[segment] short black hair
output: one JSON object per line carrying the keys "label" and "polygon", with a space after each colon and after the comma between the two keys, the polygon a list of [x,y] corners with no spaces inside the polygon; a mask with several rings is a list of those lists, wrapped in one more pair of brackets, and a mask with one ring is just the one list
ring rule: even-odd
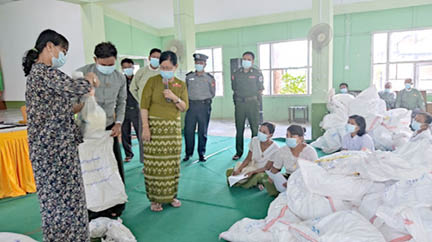
{"label": "short black hair", "polygon": [[121,66],[122,65],[125,63],[130,63],[130,64],[134,65],[134,63],[132,59],[128,58],[124,58],[121,62]]}
{"label": "short black hair", "polygon": [[104,42],[97,44],[94,51],[94,55],[98,58],[106,58],[113,57],[117,58],[117,50],[115,46],[110,42]]}
{"label": "short black hair", "polygon": [[156,52],[161,53],[163,52],[161,50],[157,48],[154,48],[150,50],[149,56],[150,56],[154,53]]}
{"label": "short black hair", "polygon": [[265,122],[260,125],[262,126],[266,126],[268,129],[270,134],[274,134],[275,128],[275,124],[274,124],[270,122]]}
{"label": "short black hair", "polygon": [[162,51],[159,62],[161,65],[163,61],[168,60],[174,65],[177,65],[177,57],[175,53],[171,51],[164,51],[163,53]]}
{"label": "short black hair", "polygon": [[362,116],[358,115],[353,115],[349,117],[349,119],[353,119],[358,126],[359,127],[359,131],[357,133],[358,136],[362,136],[367,133],[366,130],[366,122],[364,118]]}
{"label": "short black hair", "polygon": [[427,124],[431,124],[432,122],[432,115],[430,115],[430,114],[423,111],[416,114],[418,115],[422,115],[425,119],[425,123]]}
{"label": "short black hair", "polygon": [[250,51],[247,51],[243,53],[242,57],[244,57],[246,55],[251,55],[254,60],[255,58],[255,54],[254,53]]}
{"label": "short black hair", "polygon": [[304,135],[306,131],[307,130],[303,127],[299,125],[290,125],[287,129],[288,132],[292,135],[298,135],[300,137],[304,137]]}
{"label": "short black hair", "polygon": [[339,86],[339,88],[344,85],[348,88],[349,87],[347,83],[340,83]]}

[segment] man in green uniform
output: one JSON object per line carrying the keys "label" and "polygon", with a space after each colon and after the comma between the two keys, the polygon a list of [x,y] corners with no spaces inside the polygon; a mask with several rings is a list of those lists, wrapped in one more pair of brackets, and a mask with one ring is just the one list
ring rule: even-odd
{"label": "man in green uniform", "polygon": [[263,77],[260,70],[253,66],[255,57],[254,53],[248,51],[243,54],[242,58],[242,67],[235,71],[232,76],[232,83],[233,97],[235,108],[236,139],[236,153],[233,157],[233,160],[239,160],[243,153],[244,143],[244,130],[246,117],[248,119],[252,133],[252,137],[257,136],[259,121],[259,111],[261,95],[264,89],[263,82]]}
{"label": "man in green uniform", "polygon": [[413,83],[411,78],[405,80],[405,89],[401,90],[397,95],[396,104],[396,108],[405,108],[414,112],[412,113],[416,113],[419,111],[425,111],[425,102],[420,91],[414,88],[413,87]]}

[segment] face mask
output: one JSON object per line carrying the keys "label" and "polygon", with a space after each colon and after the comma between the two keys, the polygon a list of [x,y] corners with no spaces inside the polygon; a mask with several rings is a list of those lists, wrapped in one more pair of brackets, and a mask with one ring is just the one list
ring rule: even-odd
{"label": "face mask", "polygon": [[345,128],[348,133],[352,133],[355,132],[356,126],[351,124],[346,124]]}
{"label": "face mask", "polygon": [[161,76],[165,79],[172,79],[174,76],[174,72],[172,71],[163,71],[161,70],[160,72]]}
{"label": "face mask", "polygon": [[413,120],[411,126],[414,130],[415,131],[417,131],[421,129],[421,124],[415,120]]}
{"label": "face mask", "polygon": [[411,89],[411,84],[405,84],[405,88],[407,89]]}
{"label": "face mask", "polygon": [[197,64],[195,65],[196,71],[201,72],[204,70],[204,65],[200,64]]}
{"label": "face mask", "polygon": [[150,62],[151,66],[155,68],[159,67],[159,59],[157,58],[150,58]]}
{"label": "face mask", "polygon": [[266,142],[268,139],[267,135],[263,133],[260,131],[258,131],[258,135],[257,136],[261,143],[262,142]]}
{"label": "face mask", "polygon": [[286,145],[291,148],[295,148],[297,145],[297,139],[295,138],[286,138]]}
{"label": "face mask", "polygon": [[391,89],[387,88],[386,87],[384,91],[387,93],[390,93],[391,91]]}
{"label": "face mask", "polygon": [[109,75],[114,72],[115,68],[115,65],[107,66],[103,66],[99,64],[96,65],[97,70],[103,74],[108,75]]}
{"label": "face mask", "polygon": [[340,92],[345,94],[348,93],[348,89],[347,88],[343,88],[339,90],[341,91]]}
{"label": "face mask", "polygon": [[58,58],[56,58],[53,56],[51,60],[52,62],[52,67],[54,68],[58,68],[62,67],[65,63],[66,61],[66,57],[62,51],[59,51]]}
{"label": "face mask", "polygon": [[133,68],[126,68],[124,69],[123,70],[124,74],[127,76],[132,76],[134,73],[133,74],[134,70]]}
{"label": "face mask", "polygon": [[246,60],[242,60],[242,67],[246,69],[250,69],[248,68],[252,67],[252,61]]}

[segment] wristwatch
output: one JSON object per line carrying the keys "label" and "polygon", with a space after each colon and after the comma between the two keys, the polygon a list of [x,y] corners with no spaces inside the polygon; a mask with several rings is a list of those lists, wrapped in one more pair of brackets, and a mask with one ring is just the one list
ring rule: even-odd
{"label": "wristwatch", "polygon": [[179,97],[178,99],[175,103],[175,104],[179,104],[181,101],[181,99]]}

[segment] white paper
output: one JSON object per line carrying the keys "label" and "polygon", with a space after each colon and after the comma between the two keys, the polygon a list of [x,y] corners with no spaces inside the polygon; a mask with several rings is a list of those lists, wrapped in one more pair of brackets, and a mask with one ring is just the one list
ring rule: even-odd
{"label": "white paper", "polygon": [[233,175],[228,177],[228,179],[230,187],[231,187],[238,182],[248,177],[249,176],[247,176],[244,174],[238,174],[240,175],[233,176]]}
{"label": "white paper", "polygon": [[266,174],[272,179],[274,184],[276,188],[279,192],[284,192],[286,191],[286,187],[282,185],[286,183],[287,183],[287,179],[283,176],[281,172],[279,172],[275,174],[270,171],[266,170]]}

